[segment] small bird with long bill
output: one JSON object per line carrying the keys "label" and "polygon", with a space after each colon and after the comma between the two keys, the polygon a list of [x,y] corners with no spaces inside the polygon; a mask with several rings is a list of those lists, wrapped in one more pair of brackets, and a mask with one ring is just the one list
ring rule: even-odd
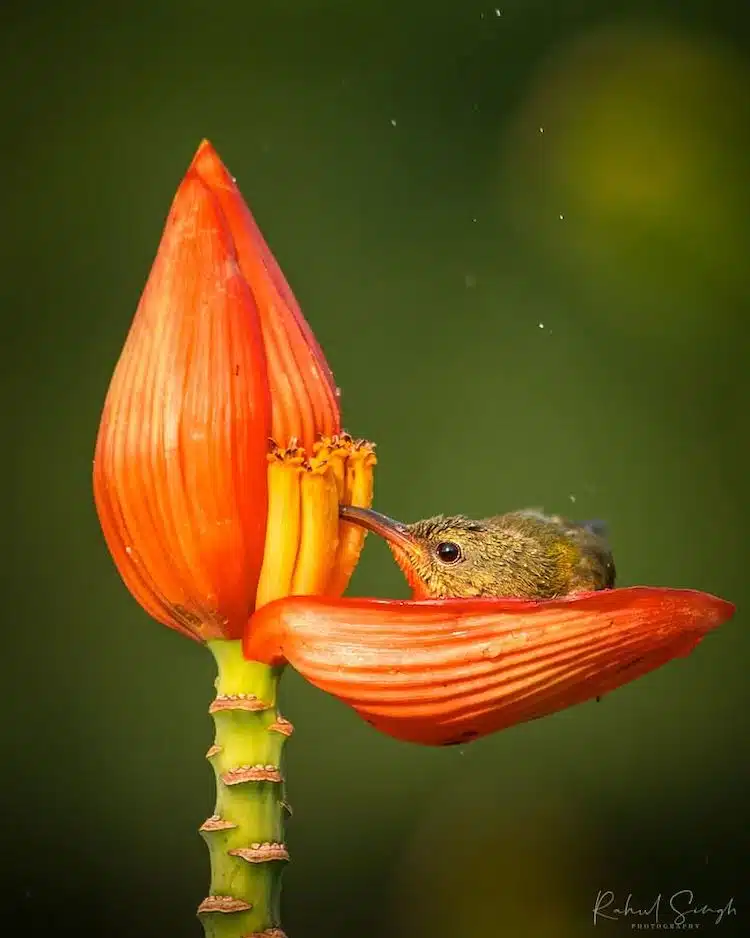
{"label": "small bird with long bill", "polygon": [[371,509],[342,506],[339,513],[344,520],[361,526],[384,538],[412,588],[414,598],[516,597],[530,599],[550,599],[578,593],[614,588],[615,582],[615,564],[601,521],[575,522],[556,515],[547,515],[535,510],[516,511],[479,520],[473,520],[462,515],[433,517],[406,525]]}

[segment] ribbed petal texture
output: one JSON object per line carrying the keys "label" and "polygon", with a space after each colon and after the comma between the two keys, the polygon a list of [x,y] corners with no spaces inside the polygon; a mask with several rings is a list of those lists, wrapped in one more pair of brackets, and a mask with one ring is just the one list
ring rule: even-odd
{"label": "ribbed petal texture", "polygon": [[222,207],[235,244],[242,272],[253,293],[259,311],[268,365],[268,375],[272,396],[271,435],[278,445],[284,447],[298,442],[309,454],[319,436],[332,436],[340,432],[340,415],[337,389],[329,366],[292,292],[231,176],[218,158],[209,142],[203,142],[192,164],[210,184]]}
{"label": "ribbed petal texture", "polygon": [[372,500],[373,447],[340,434],[339,395],[325,357],[235,183],[209,142],[202,142],[174,200],[157,255],[107,395],[94,457],[94,495],[104,534],[118,570],[137,601],[156,619],[200,641],[239,638],[255,605],[289,593],[342,592],[361,551],[363,533],[338,520],[338,504],[347,498],[366,507]]}
{"label": "ribbed petal texture", "polygon": [[260,323],[254,297],[241,273],[231,233],[219,202],[196,170],[190,170],[177,191],[156,258],[108,392],[95,453],[94,494],[104,533],[115,563],[135,598],[159,621],[199,639],[238,638],[254,603],[265,538],[266,510],[266,461],[270,421],[270,397]]}
{"label": "ribbed petal texture", "polygon": [[462,599],[407,602],[366,599],[337,600],[287,598],[256,612],[244,643],[245,656],[270,663],[287,660],[311,683],[341,699],[382,732],[402,740],[435,745],[458,743],[551,713],[611,691],[678,656],[687,655],[708,632],[732,616],[734,606],[711,595],[688,590],[636,587],[580,595],[541,603],[510,599]]}

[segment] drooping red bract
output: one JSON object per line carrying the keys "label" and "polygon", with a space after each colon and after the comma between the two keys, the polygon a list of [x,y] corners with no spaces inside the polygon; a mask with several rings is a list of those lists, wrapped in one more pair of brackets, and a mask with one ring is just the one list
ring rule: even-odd
{"label": "drooping red bract", "polygon": [[290,662],[308,681],[346,702],[377,729],[400,740],[436,745],[459,743],[567,708],[611,691],[692,650],[706,634],[733,615],[733,605],[712,595],[689,590],[638,587],[589,593],[543,602],[509,599],[463,599],[404,601],[289,597],[257,611],[245,636],[245,656],[270,663]]}

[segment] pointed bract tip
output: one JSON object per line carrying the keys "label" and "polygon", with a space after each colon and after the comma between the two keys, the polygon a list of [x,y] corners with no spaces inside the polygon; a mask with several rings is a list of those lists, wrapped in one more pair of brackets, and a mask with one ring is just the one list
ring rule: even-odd
{"label": "pointed bract tip", "polygon": [[220,158],[216,149],[208,138],[203,138],[197,148],[190,166],[193,167],[200,159],[208,157],[218,159]]}
{"label": "pointed bract tip", "polygon": [[[234,203],[242,202],[242,209],[249,212],[236,185],[233,178],[224,164],[215,148],[208,139],[204,139],[199,146],[187,171],[197,173],[208,187],[218,196],[217,190],[224,190]],[[229,225],[233,228],[233,221],[225,203],[223,207]],[[237,233],[235,229],[232,234],[236,237]]]}
{"label": "pointed bract tip", "polygon": [[202,180],[218,201],[232,236],[242,274],[249,287],[258,310],[264,338],[270,385],[273,389],[271,435],[284,446],[291,437],[297,437],[309,453],[319,436],[333,436],[340,431],[340,411],[335,382],[329,366],[285,278],[234,179],[210,142],[205,139],[198,148],[190,167]]}
{"label": "pointed bract tip", "polygon": [[[716,628],[733,617],[736,611],[736,607],[733,603],[711,594],[704,594],[696,591],[695,595],[696,599],[696,617],[700,616],[704,623],[707,631]],[[701,598],[703,599],[704,605],[702,610],[698,607]]]}
{"label": "pointed bract tip", "polygon": [[215,146],[205,136],[199,144],[194,156],[190,164],[190,169],[195,169],[209,162],[216,162],[221,163],[221,158],[218,153]]}

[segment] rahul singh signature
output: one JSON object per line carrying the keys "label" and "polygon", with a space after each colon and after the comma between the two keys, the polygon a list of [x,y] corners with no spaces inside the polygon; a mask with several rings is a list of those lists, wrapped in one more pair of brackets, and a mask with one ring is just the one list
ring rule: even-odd
{"label": "rahul singh signature", "polygon": [[623,902],[616,897],[612,890],[598,890],[593,909],[593,921],[595,925],[604,920],[617,921],[629,919],[632,924],[641,923],[639,927],[662,926],[677,928],[695,928],[707,924],[719,925],[728,917],[737,915],[737,909],[734,898],[730,897],[724,905],[711,905],[697,900],[693,891],[689,889],[683,889],[668,895],[660,893],[646,902],[636,901],[630,892]]}

